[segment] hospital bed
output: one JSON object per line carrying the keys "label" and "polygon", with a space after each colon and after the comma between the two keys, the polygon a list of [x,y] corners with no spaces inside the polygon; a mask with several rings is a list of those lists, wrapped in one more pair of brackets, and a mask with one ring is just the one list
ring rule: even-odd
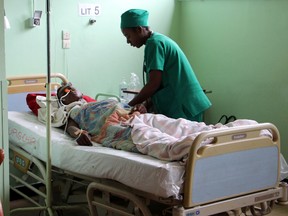
{"label": "hospital bed", "polygon": [[[16,100],[16,104],[10,106],[8,114],[9,124],[9,140],[11,164],[22,172],[18,174],[10,173],[11,179],[33,191],[37,198],[29,196],[19,189],[19,184],[15,187],[11,185],[11,189],[30,201],[35,207],[12,209],[11,214],[20,211],[37,210],[46,211],[50,215],[57,215],[58,210],[73,208],[84,208],[88,202],[90,215],[102,215],[103,211],[110,215],[182,215],[210,215],[226,212],[230,215],[238,215],[242,212],[250,211],[256,215],[270,213],[274,203],[287,204],[287,184],[280,181],[280,137],[277,129],[273,124],[267,123],[235,127],[227,129],[217,129],[200,133],[191,145],[189,156],[186,161],[162,161],[147,155],[108,148],[96,143],[91,147],[77,145],[74,139],[68,136],[59,128],[51,128],[51,142],[46,141],[47,132],[45,124],[39,122],[36,116],[28,110],[25,100],[27,93],[45,91],[46,75],[12,76],[8,80],[9,103]],[[51,74],[51,89],[56,89],[60,82],[68,82],[62,74]],[[267,130],[271,133],[272,138],[260,135],[262,130]],[[207,138],[212,141],[206,145],[201,145]],[[51,161],[51,166],[47,166],[47,162]]]}

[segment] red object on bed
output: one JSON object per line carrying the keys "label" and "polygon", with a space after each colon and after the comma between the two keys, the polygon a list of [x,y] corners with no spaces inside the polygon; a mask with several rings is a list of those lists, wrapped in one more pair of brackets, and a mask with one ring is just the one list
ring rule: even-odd
{"label": "red object on bed", "polygon": [[84,100],[86,100],[89,104],[89,102],[93,102],[97,101],[89,96],[85,95],[84,95],[82,96]]}
{"label": "red object on bed", "polygon": [[1,165],[4,159],[4,150],[2,149],[0,149],[0,165]]}
{"label": "red object on bed", "polygon": [[[38,109],[41,107],[37,104],[36,100],[36,97],[39,96],[46,96],[46,94],[42,93],[43,94],[39,93],[28,93],[26,97],[26,102],[31,111],[37,116],[38,116]],[[82,98],[88,102],[95,102],[96,100],[90,97],[91,96],[83,95]],[[53,96],[55,96],[55,93],[50,94]]]}
{"label": "red object on bed", "polygon": [[[0,149],[0,165],[1,165],[4,159],[4,153],[3,149]],[[4,215],[3,212],[1,201],[0,199],[0,216],[3,216]]]}

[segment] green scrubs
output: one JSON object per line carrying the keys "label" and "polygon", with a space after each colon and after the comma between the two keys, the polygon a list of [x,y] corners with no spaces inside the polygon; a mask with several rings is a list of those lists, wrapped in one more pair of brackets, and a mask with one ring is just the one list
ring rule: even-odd
{"label": "green scrubs", "polygon": [[152,70],[158,70],[162,71],[162,79],[161,88],[152,96],[152,100],[156,113],[160,113],[172,118],[183,118],[194,121],[202,121],[203,112],[211,106],[211,103],[203,91],[198,81],[188,60],[183,52],[175,42],[166,36],[159,33],[154,32],[146,42],[144,56],[144,70],[146,73],[147,80],[149,81],[149,72]]}

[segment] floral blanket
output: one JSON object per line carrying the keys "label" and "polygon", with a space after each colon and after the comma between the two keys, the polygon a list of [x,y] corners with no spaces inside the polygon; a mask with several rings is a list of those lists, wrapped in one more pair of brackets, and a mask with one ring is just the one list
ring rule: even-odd
{"label": "floral blanket", "polygon": [[103,124],[101,127],[100,131],[97,135],[92,137],[92,140],[103,145],[103,146],[117,149],[122,150],[139,153],[135,145],[132,140],[131,135],[132,128],[129,123],[128,123],[130,119],[134,117],[134,115],[129,115],[127,111],[120,106],[119,105],[115,105],[108,110],[99,117],[105,119]]}

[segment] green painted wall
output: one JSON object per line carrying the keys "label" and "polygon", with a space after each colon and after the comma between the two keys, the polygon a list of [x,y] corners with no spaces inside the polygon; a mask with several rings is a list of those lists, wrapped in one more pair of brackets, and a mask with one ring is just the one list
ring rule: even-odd
{"label": "green painted wall", "polygon": [[222,114],[235,115],[239,118],[255,119],[259,122],[270,122],[276,125],[280,131],[282,152],[288,160],[288,133],[287,129],[288,121],[288,15],[288,1],[282,0],[193,0],[181,2],[180,10],[181,18],[180,31],[181,43],[203,87],[213,91],[209,96],[214,106],[206,113],[206,118],[209,123],[216,123]]}
{"label": "green painted wall", "polygon": [[[66,75],[74,85],[81,88],[84,93],[91,95],[95,95],[99,92],[104,92],[118,94],[119,84],[124,77],[128,82],[131,73],[137,73],[142,79],[143,48],[138,49],[134,48],[127,44],[125,39],[120,30],[120,17],[123,12],[131,8],[143,8],[149,10],[150,14],[150,24],[154,30],[168,35],[171,31],[170,27],[174,14],[175,0],[99,0],[95,1],[89,0],[51,0],[51,52],[52,58],[51,63],[52,71],[62,73]],[[21,74],[46,73],[46,52],[46,1],[42,0],[5,0],[6,12],[11,24],[11,29],[6,32],[6,42],[7,50],[6,54],[7,66],[7,76]],[[88,25],[90,17],[83,17],[78,15],[78,4],[98,3],[101,7],[101,15],[95,18],[97,22],[93,25]],[[32,17],[33,9],[43,11],[40,27],[31,28],[28,20]],[[62,30],[68,30],[71,34],[71,49],[62,49]]]}

